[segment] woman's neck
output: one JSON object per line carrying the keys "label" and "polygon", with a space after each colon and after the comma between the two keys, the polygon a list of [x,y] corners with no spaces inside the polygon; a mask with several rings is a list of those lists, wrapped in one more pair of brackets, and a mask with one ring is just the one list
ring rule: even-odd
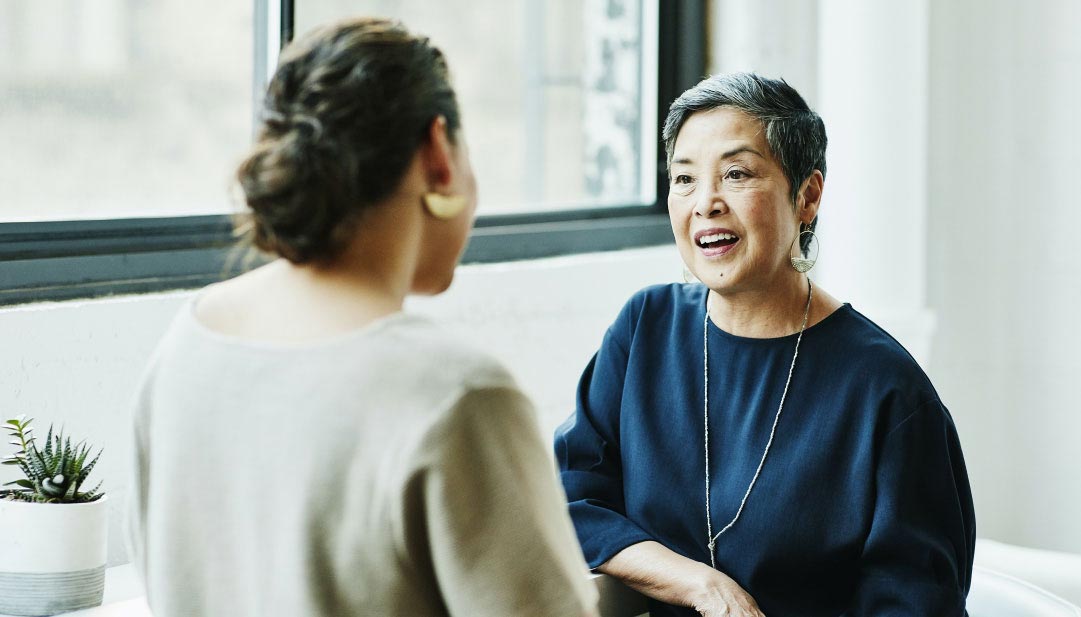
{"label": "woman's neck", "polygon": [[804,275],[793,272],[793,276],[785,276],[783,281],[766,289],[727,292],[709,291],[709,317],[717,327],[731,334],[749,338],[774,338],[789,335],[799,331],[803,322],[808,300],[808,278]]}
{"label": "woman's neck", "polygon": [[330,264],[315,266],[289,266],[291,277],[298,286],[305,288],[306,294],[316,304],[325,308],[328,313],[339,312],[346,316],[352,313],[366,313],[377,316],[400,311],[405,298],[410,292],[418,257],[419,231],[413,227],[416,222],[412,220],[410,209],[393,204],[376,207],[361,222],[363,229]]}
{"label": "woman's neck", "polygon": [[392,212],[374,212],[361,223],[365,227],[332,263],[323,265],[295,265],[280,259],[243,275],[213,286],[202,296],[196,308],[197,315],[204,324],[222,333],[257,340],[294,343],[319,340],[355,330],[401,310],[405,296],[409,293],[416,264],[419,233],[413,228],[406,209],[398,209],[407,214]]}

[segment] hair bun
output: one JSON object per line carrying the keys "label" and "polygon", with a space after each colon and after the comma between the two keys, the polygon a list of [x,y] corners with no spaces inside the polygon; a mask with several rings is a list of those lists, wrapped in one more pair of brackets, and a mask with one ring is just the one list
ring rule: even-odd
{"label": "hair bun", "polygon": [[294,113],[291,118],[292,129],[296,136],[297,141],[309,143],[318,142],[323,138],[323,126],[319,119],[313,116],[302,113]]}

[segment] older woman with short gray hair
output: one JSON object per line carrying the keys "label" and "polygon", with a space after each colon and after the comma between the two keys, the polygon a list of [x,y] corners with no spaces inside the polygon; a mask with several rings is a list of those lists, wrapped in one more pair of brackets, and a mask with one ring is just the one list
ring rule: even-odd
{"label": "older woman with short gray hair", "polygon": [[927,376],[899,343],[867,317],[818,288],[807,274],[817,257],[816,227],[824,189],[826,137],[823,121],[787,83],[747,73],[711,76],[674,101],[663,130],[670,179],[669,212],[677,248],[687,268],[701,283],[661,285],[642,290],[627,302],[581,377],[576,411],[556,432],[555,449],[575,526],[590,567],[615,576],[651,598],[652,616],[797,615],[963,616],[971,577],[976,525],[967,473],[954,423]]}

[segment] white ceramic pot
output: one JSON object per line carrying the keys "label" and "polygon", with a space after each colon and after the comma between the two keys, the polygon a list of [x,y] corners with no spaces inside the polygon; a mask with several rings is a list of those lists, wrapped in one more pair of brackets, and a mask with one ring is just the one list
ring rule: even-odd
{"label": "white ceramic pot", "polygon": [[0,614],[24,616],[43,616],[101,605],[102,601],[107,550],[107,496],[93,502],[78,504],[37,504],[0,499]]}

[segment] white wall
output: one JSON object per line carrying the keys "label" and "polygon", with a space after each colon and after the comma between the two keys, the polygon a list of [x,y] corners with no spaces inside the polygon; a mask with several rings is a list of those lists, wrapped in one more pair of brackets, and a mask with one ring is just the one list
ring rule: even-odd
{"label": "white wall", "polygon": [[1044,0],[1022,3],[1005,0],[954,0],[931,3],[930,55],[929,262],[929,296],[940,323],[933,350],[932,375],[965,431],[962,436],[974,483],[981,534],[1023,544],[1081,552],[1081,406],[1076,380],[1081,371],[1081,333],[1077,327],[1081,306],[1081,283],[1076,256],[1079,232],[1077,187],[1081,162],[1081,4],[1073,0]]}

